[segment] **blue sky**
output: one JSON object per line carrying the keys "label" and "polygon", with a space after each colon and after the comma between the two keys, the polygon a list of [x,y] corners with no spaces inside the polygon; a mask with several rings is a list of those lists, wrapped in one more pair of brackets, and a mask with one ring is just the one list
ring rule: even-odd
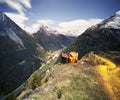
{"label": "blue sky", "polygon": [[34,30],[33,32],[39,28],[40,24],[45,24],[53,28],[53,26],[58,30],[62,30],[63,32],[67,32],[74,31],[73,33],[78,32],[76,31],[80,32],[80,29],[82,30],[81,33],[82,32],[87,28],[98,23],[112,15],[117,11],[120,10],[120,0],[0,0],[0,9],[4,11],[8,16],[20,26],[23,28],[27,27],[26,28],[25,30],[29,31]]}
{"label": "blue sky", "polygon": [[[48,18],[57,20],[61,21],[72,20],[79,19],[83,18],[81,19],[96,18],[105,18],[109,16],[115,12],[120,9],[120,0],[33,0],[32,3],[33,7],[34,8],[29,10],[35,14],[36,13],[38,14],[40,18]],[[35,15],[34,18],[39,17]]]}

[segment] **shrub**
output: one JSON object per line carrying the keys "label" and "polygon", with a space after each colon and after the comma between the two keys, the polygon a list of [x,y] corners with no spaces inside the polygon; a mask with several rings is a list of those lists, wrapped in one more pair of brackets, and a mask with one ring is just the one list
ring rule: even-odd
{"label": "shrub", "polygon": [[36,72],[34,73],[33,73],[30,77],[28,81],[28,88],[33,89],[34,89],[41,85],[41,79],[42,79],[40,75]]}
{"label": "shrub", "polygon": [[62,95],[62,90],[60,88],[57,92],[57,98],[60,99]]}

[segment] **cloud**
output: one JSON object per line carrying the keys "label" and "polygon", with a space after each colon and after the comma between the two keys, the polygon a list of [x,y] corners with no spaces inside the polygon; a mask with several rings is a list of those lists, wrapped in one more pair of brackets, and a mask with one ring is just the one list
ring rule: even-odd
{"label": "cloud", "polygon": [[19,0],[19,2],[20,2],[27,8],[32,8],[31,4],[31,0]]}
{"label": "cloud", "polygon": [[20,15],[25,15],[24,11],[25,13],[26,10],[24,9],[29,8],[31,8],[31,0],[0,0],[0,3],[5,3],[11,8],[18,11],[18,13],[22,14]]}
{"label": "cloud", "polygon": [[82,33],[88,28],[101,22],[103,19],[99,19],[95,18],[94,19],[90,19],[86,20],[84,19],[72,20],[74,21],[61,22],[57,23],[57,22],[50,19],[39,20],[34,23],[29,27],[27,27],[27,31],[31,33],[37,32],[38,31],[40,26],[42,25],[46,25],[53,29],[58,31],[59,32],[63,34],[72,35],[78,36],[79,35]]}
{"label": "cloud", "polygon": [[10,13],[6,13],[7,17],[8,16],[17,24],[18,24],[23,30],[25,26],[25,21],[26,21],[30,20],[26,17],[20,14]]}
{"label": "cloud", "polygon": [[48,19],[41,19],[43,20],[39,20],[36,22],[42,25],[51,25],[55,24],[55,21]]}
{"label": "cloud", "polygon": [[89,20],[80,19],[67,22],[63,22],[59,23],[57,29],[58,31],[70,34],[75,35],[80,35],[82,33],[88,28],[101,22],[103,19],[99,19],[95,18],[96,19],[87,19]]}
{"label": "cloud", "polygon": [[0,3],[5,3],[11,8],[17,11],[19,13],[15,13],[5,12],[8,17],[9,17],[17,24],[18,24],[23,30],[25,26],[25,22],[29,20],[30,19],[26,16],[25,11],[26,13],[28,8],[32,8],[31,4],[31,0],[0,0]]}

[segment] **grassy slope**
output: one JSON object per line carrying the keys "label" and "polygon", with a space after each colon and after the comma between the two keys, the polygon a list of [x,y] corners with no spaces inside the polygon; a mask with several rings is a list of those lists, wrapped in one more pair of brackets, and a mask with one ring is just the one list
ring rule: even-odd
{"label": "grassy slope", "polygon": [[[34,91],[34,92],[27,95],[27,98],[36,98],[38,100],[42,99],[43,100],[55,100],[59,99],[64,100],[98,100],[109,100],[109,96],[108,98],[102,89],[101,86],[98,82],[96,78],[96,76],[93,69],[94,68],[89,65],[81,65],[81,63],[79,62],[75,64],[64,64],[54,65],[55,66],[51,67],[50,72],[47,78],[48,78],[48,82],[43,85],[35,90]],[[27,91],[26,95],[28,93]]]}
{"label": "grassy slope", "polygon": [[[102,56],[99,56],[91,53],[87,58],[87,60],[93,63],[94,63],[94,64],[96,67],[94,69],[99,83],[101,83],[103,89],[109,97],[110,99],[111,100],[119,100],[120,96],[120,85],[119,87],[120,81],[120,66],[115,64],[112,60],[112,59],[109,58],[109,59]],[[116,56],[115,54],[114,57]],[[116,62],[114,59],[113,60]]]}
{"label": "grassy slope", "polygon": [[119,100],[120,96],[120,84],[119,86],[120,82],[120,66],[117,66],[113,63],[112,63],[108,60],[105,61],[110,64],[100,65],[95,68],[95,69],[98,73],[98,78],[101,83],[102,84],[104,89],[111,99],[112,100]]}
{"label": "grassy slope", "polygon": [[[119,100],[120,96],[120,85],[119,87],[120,81],[120,67],[112,62],[110,59],[99,56],[92,53],[83,57],[78,63],[74,64],[59,64],[55,65],[50,68],[50,73],[46,74],[45,78],[48,80],[47,82],[33,91],[31,93],[31,90],[23,91],[22,94],[23,97],[26,98],[40,100],[40,99],[45,100],[59,100],[57,99],[64,100]],[[85,61],[86,59],[87,63],[81,64],[81,62]],[[21,95],[19,96],[20,98],[21,96]],[[17,99],[20,100],[20,99],[21,98]]]}
{"label": "grassy slope", "polygon": [[[100,56],[95,55],[93,56],[88,56],[82,59],[81,61],[86,59],[87,60],[90,62],[84,65],[80,65],[82,64],[79,62],[76,64],[67,64],[63,65],[63,64],[56,65],[52,67],[49,76],[49,78],[47,77],[49,79],[47,83],[42,86],[38,88],[33,92],[32,91],[29,95],[30,90],[25,91],[26,94],[25,95],[28,93],[27,97],[30,98],[35,98],[38,100],[42,98],[44,100],[57,99],[61,98],[61,100],[67,99],[68,100],[87,100],[89,97],[89,100],[95,100],[99,98],[101,100],[119,100],[120,94],[120,85],[119,87],[120,81],[119,82],[120,76],[120,70],[119,66],[117,66],[112,62],[108,59],[104,58]],[[39,75],[43,69],[44,70],[46,70],[47,69],[49,64],[47,65],[45,65],[39,72],[38,70]],[[89,65],[93,64],[97,67],[92,67]]]}

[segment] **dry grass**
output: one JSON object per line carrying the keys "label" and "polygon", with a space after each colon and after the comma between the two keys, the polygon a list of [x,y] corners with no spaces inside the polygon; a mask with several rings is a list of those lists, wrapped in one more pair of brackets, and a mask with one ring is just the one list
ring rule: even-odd
{"label": "dry grass", "polygon": [[[48,81],[40,87],[36,89],[30,94],[25,97],[25,98],[29,99],[33,99],[40,100],[38,99],[45,100],[119,100],[120,96],[120,67],[115,65],[111,60],[96,55],[90,54],[90,55],[83,58],[82,60],[75,64],[61,64],[55,65],[50,68],[50,73],[45,76],[44,79],[48,78],[47,79]],[[80,64],[82,63],[80,62],[85,60],[89,61],[84,64]]]}
{"label": "dry grass", "polygon": [[[100,64],[94,69],[99,73],[98,77],[99,81],[102,85],[104,89],[105,92],[109,95],[110,99],[111,100],[119,100],[120,96],[120,67],[115,65],[113,62],[108,59],[97,56],[96,55],[96,59],[100,61],[101,63],[102,64],[98,63]],[[104,61],[104,65],[103,63]]]}
{"label": "dry grass", "polygon": [[62,64],[56,65],[52,67],[51,66],[48,82],[43,85],[35,90],[34,91],[32,94],[28,95],[27,99],[30,99],[37,98],[35,99],[39,100],[40,97],[43,100],[108,100],[108,98],[104,92],[101,88],[101,85],[98,83],[96,78],[92,67],[88,65],[81,65],[81,63],[79,62],[75,64]]}

